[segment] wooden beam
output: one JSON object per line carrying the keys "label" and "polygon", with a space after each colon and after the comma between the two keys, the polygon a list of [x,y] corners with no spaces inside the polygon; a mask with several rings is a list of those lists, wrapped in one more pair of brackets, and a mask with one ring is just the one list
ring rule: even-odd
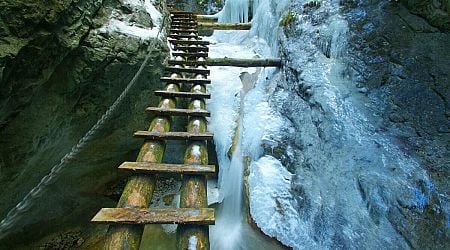
{"label": "wooden beam", "polygon": [[213,138],[213,134],[209,132],[201,133],[179,132],[158,132],[142,131],[138,131],[134,133],[134,137],[147,139],[148,140],[212,140]]}
{"label": "wooden beam", "polygon": [[173,98],[173,97],[188,98],[193,98],[197,99],[202,98],[208,99],[212,96],[209,94],[204,93],[186,92],[182,92],[164,91],[156,91],[154,92],[156,96],[168,97]]}
{"label": "wooden beam", "polygon": [[162,77],[159,79],[163,82],[175,83],[184,84],[210,84],[212,80],[208,79],[204,79],[186,78],[176,78],[166,77]]}
{"label": "wooden beam", "polygon": [[113,224],[186,224],[209,225],[213,225],[215,222],[215,211],[211,208],[137,208],[102,208],[94,217],[90,222],[106,224],[104,223]]}
{"label": "wooden beam", "polygon": [[170,108],[172,109],[165,108],[153,107],[150,107],[146,108],[147,113],[148,112],[155,115],[172,116],[198,116],[209,117],[210,113],[206,110],[202,109],[182,109]]}
{"label": "wooden beam", "polygon": [[175,29],[170,29],[170,33],[193,33],[197,34],[198,32],[198,30],[196,29],[181,29],[173,28]]}
{"label": "wooden beam", "polygon": [[206,61],[182,61],[172,60],[168,60],[168,64],[171,65],[176,65],[191,66],[195,67],[200,66],[207,66]]}
{"label": "wooden beam", "polygon": [[224,57],[226,58],[207,58],[205,63],[209,66],[224,66],[245,67],[281,67],[281,59],[276,58],[272,58],[268,59],[269,58],[262,59],[264,58],[258,59],[259,58],[248,59],[228,58]]}
{"label": "wooden beam", "polygon": [[199,47],[185,46],[179,45],[181,46],[175,46],[174,49],[177,50],[192,52],[208,52],[209,50],[209,48],[207,47]]}
{"label": "wooden beam", "polygon": [[198,29],[201,30],[250,30],[251,28],[251,23],[207,23],[199,22],[198,25]]}
{"label": "wooden beam", "polygon": [[[150,202],[155,188],[156,179],[154,175],[149,175],[135,174],[129,178],[116,207],[123,207],[146,208]],[[112,225],[108,227],[104,248],[110,250],[119,250],[123,249],[138,250],[144,228],[142,225]],[[155,162],[161,162],[163,158],[166,142],[159,140],[147,140],[142,146],[136,161]],[[149,131],[154,132],[168,132],[171,126],[169,117],[155,117],[152,121],[149,127]],[[174,99],[162,99],[159,104],[160,107],[170,107],[175,108],[176,104]],[[176,85],[174,91],[180,91]],[[166,90],[168,90],[170,84],[166,85]]]}
{"label": "wooden beam", "polygon": [[210,70],[206,69],[194,68],[189,68],[183,67],[185,68],[179,67],[165,67],[165,71],[167,72],[176,73],[186,73],[197,74],[208,75],[210,74]]}
{"label": "wooden beam", "polygon": [[123,162],[118,168],[122,170],[133,171],[138,173],[165,174],[201,174],[199,175],[215,174],[216,169],[214,165],[185,164],[165,164],[161,163],[141,162]]}
{"label": "wooden beam", "polygon": [[187,38],[188,39],[198,39],[198,34],[181,34],[175,33],[171,33],[167,36],[169,37],[177,39]]}
{"label": "wooden beam", "polygon": [[171,28],[174,29],[196,29],[197,31],[197,24],[171,24]]}
{"label": "wooden beam", "polygon": [[176,56],[187,57],[194,57],[192,58],[204,57],[204,58],[208,57],[208,53],[200,52],[172,52],[172,55],[176,57]]}
{"label": "wooden beam", "polygon": [[209,41],[199,40],[181,40],[169,39],[168,41],[173,44],[180,45],[205,45],[205,46],[210,44],[210,42]]}

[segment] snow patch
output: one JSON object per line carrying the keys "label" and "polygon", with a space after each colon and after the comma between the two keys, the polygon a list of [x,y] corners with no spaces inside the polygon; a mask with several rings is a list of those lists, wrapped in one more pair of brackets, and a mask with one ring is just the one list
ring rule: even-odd
{"label": "snow patch", "polygon": [[103,33],[112,33],[117,32],[126,35],[140,38],[144,40],[148,40],[151,38],[156,38],[159,32],[160,27],[162,22],[162,15],[155,7],[150,0],[146,0],[143,2],[139,0],[125,0],[124,3],[128,5],[132,8],[136,10],[144,10],[149,13],[152,19],[154,26],[153,28],[145,28],[137,26],[133,23],[129,22],[126,20],[119,20],[117,16],[124,15],[114,11],[112,14],[109,21],[105,25],[98,29],[98,32]]}

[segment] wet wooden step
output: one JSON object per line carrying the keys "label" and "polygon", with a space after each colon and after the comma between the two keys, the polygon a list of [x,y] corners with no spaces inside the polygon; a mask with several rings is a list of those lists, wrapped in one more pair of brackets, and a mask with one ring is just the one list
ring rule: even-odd
{"label": "wet wooden step", "polygon": [[102,208],[94,217],[91,222],[95,223],[110,224],[185,224],[208,225],[213,225],[215,222],[215,212],[213,208]]}
{"label": "wet wooden step", "polygon": [[200,52],[172,52],[172,55],[176,57],[177,56],[193,58],[205,57],[204,58],[208,57],[208,53]]}
{"label": "wet wooden step", "polygon": [[195,29],[170,29],[170,34],[191,34],[198,35],[198,31]]}
{"label": "wet wooden step", "polygon": [[161,174],[174,174],[195,175],[208,175],[215,174],[216,170],[215,165],[201,165],[179,164],[153,163],[148,162],[123,162],[118,168],[122,170],[133,171],[138,173]]}
{"label": "wet wooden step", "polygon": [[165,108],[153,107],[150,107],[146,108],[146,111],[152,114],[158,115],[175,116],[200,116],[209,117],[210,113],[206,110],[202,109],[179,109],[175,108],[169,109]]}
{"label": "wet wooden step", "polygon": [[180,16],[176,16],[172,18],[172,21],[195,21],[198,19],[195,17],[189,17],[183,16],[185,17]]}
{"label": "wet wooden step", "polygon": [[210,84],[212,80],[208,79],[203,79],[185,78],[176,78],[166,77],[162,77],[159,79],[163,82],[175,83],[186,84]]}
{"label": "wet wooden step", "polygon": [[184,20],[186,21],[172,21],[171,23],[172,27],[174,25],[197,25],[197,22],[195,21],[190,21]]}
{"label": "wet wooden step", "polygon": [[174,29],[197,29],[197,25],[195,24],[171,24],[171,28]]}
{"label": "wet wooden step", "polygon": [[210,42],[209,41],[199,40],[181,40],[169,39],[168,41],[172,43],[172,44],[179,45],[205,45],[205,46],[210,44]]}
{"label": "wet wooden step", "polygon": [[207,65],[206,61],[182,61],[172,60],[168,60],[168,64],[171,65],[176,65],[193,66],[205,66]]}
{"label": "wet wooden step", "polygon": [[160,133],[162,132],[142,131],[138,131],[134,133],[134,137],[139,138],[143,138],[149,140],[212,140],[213,138],[213,133],[200,133],[178,132],[168,132]]}
{"label": "wet wooden step", "polygon": [[196,34],[184,34],[170,33],[169,36],[170,38],[181,39],[185,38],[188,39],[198,39],[198,35]]}
{"label": "wet wooden step", "polygon": [[186,73],[197,74],[208,75],[210,74],[210,70],[206,69],[195,68],[191,68],[173,67],[166,67],[165,70],[166,72],[177,73]]}
{"label": "wet wooden step", "polygon": [[154,92],[156,96],[167,97],[172,97],[191,98],[197,98],[195,99],[204,98],[208,99],[212,96],[210,94],[204,93],[186,92],[182,92],[164,91],[156,91]]}
{"label": "wet wooden step", "polygon": [[198,47],[184,46],[180,45],[182,46],[175,46],[175,48],[173,49],[178,50],[192,52],[208,52],[209,50],[209,48],[207,47]]}

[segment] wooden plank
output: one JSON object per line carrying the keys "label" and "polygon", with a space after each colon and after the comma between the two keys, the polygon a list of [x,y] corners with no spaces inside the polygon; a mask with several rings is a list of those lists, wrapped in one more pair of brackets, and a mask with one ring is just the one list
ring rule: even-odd
{"label": "wooden plank", "polygon": [[119,169],[124,170],[131,171],[139,173],[162,174],[177,174],[194,175],[192,174],[206,175],[215,174],[216,170],[215,165],[209,165],[187,164],[170,164],[162,163],[140,162],[123,162],[119,167]]}
{"label": "wooden plank", "polygon": [[134,137],[138,138],[142,138],[150,140],[212,140],[213,138],[213,134],[209,132],[201,133],[178,132],[166,132],[160,133],[162,132],[142,131],[138,131],[134,133]]}
{"label": "wooden plank", "polygon": [[190,39],[198,39],[198,35],[196,34],[183,34],[171,33],[170,32],[169,37],[177,39],[181,39],[185,38]]}
{"label": "wooden plank", "polygon": [[281,65],[281,59],[275,58],[258,58],[250,59],[228,58],[207,58],[206,61],[208,66],[224,66],[245,67],[280,67]]}
{"label": "wooden plank", "polygon": [[182,61],[172,60],[168,60],[168,64],[171,65],[176,65],[193,66],[207,66],[206,61]]}
{"label": "wooden plank", "polygon": [[206,110],[202,109],[183,109],[169,108],[171,109],[165,108],[153,107],[149,107],[145,109],[147,110],[146,111],[152,114],[170,116],[196,116],[209,117],[210,113]]}
{"label": "wooden plank", "polygon": [[177,50],[192,52],[208,52],[209,50],[209,48],[205,47],[199,47],[183,46],[175,46],[174,49]]}
{"label": "wooden plank", "polygon": [[208,79],[203,79],[185,78],[176,78],[166,77],[162,77],[159,79],[163,82],[175,83],[188,84],[210,84],[212,80]]}
{"label": "wooden plank", "polygon": [[171,24],[171,28],[174,29],[185,29],[190,30],[188,29],[193,29],[197,30],[197,25],[195,24]]}
{"label": "wooden plank", "polygon": [[183,24],[195,24],[196,26],[197,22],[195,21],[181,20],[182,21],[178,20],[174,20],[176,21],[172,21],[171,24],[171,25],[178,24],[176,25]]}
{"label": "wooden plank", "polygon": [[165,70],[166,72],[177,73],[188,73],[197,74],[208,75],[210,74],[210,70],[206,69],[194,68],[190,68],[172,67],[166,67]]}
{"label": "wooden plank", "polygon": [[208,99],[212,96],[209,94],[204,93],[186,92],[182,92],[164,91],[156,91],[154,92],[156,96],[166,97],[170,98],[174,97],[187,98],[193,98],[198,99],[203,98]]}
{"label": "wooden plank", "polygon": [[209,41],[199,40],[182,40],[168,39],[170,40],[167,40],[173,44],[179,45],[177,44],[184,45],[205,45],[205,46],[210,44],[210,42]]}
{"label": "wooden plank", "polygon": [[199,22],[198,25],[198,29],[201,30],[250,30],[251,28],[251,23],[207,23]]}
{"label": "wooden plank", "polygon": [[178,17],[174,17],[173,16],[172,21],[197,21],[197,18],[193,17],[182,17],[176,16]]}
{"label": "wooden plank", "polygon": [[204,57],[204,58],[208,57],[208,53],[200,52],[172,52],[172,55],[176,57],[176,56],[187,57],[196,58],[200,57]]}
{"label": "wooden plank", "polygon": [[105,224],[186,224],[209,225],[213,225],[215,222],[215,212],[213,208],[139,208],[102,208],[94,217],[90,222]]}
{"label": "wooden plank", "polygon": [[174,28],[176,29],[170,29],[170,32],[173,33],[193,33],[197,34],[198,32],[198,30],[196,29],[178,29]]}
{"label": "wooden plank", "polygon": [[168,60],[168,64],[171,65],[197,66],[222,66],[245,67],[281,67],[282,63],[281,59],[275,58],[265,58],[267,59],[261,58],[250,59],[228,58],[206,58],[206,61],[184,61]]}

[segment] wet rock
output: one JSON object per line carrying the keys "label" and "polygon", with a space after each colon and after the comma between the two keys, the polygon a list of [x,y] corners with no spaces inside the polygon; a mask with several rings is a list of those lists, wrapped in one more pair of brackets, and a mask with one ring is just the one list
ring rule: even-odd
{"label": "wet rock", "polygon": [[[40,2],[7,0],[0,3],[2,26],[1,32],[8,34],[0,39],[0,87],[0,134],[0,190],[11,190],[0,199],[0,219],[32,189],[60,160],[100,118],[122,92],[138,70],[148,52],[153,37],[142,37],[107,28],[111,17],[121,11],[122,1],[62,1]],[[92,215],[101,207],[114,207],[120,185],[116,183],[124,177],[118,176],[116,167],[125,160],[135,161],[141,142],[132,139],[130,134],[137,129],[145,129],[148,125],[148,119],[142,112],[153,100],[152,91],[160,87],[155,80],[161,75],[162,62],[167,54],[167,46],[161,42],[155,42],[149,62],[152,66],[147,66],[127,96],[95,134],[91,136],[79,154],[68,162],[52,183],[43,188],[43,194],[30,203],[30,210],[13,222],[22,225],[11,230],[8,237],[0,240],[2,247],[9,247],[19,244],[26,246],[46,235],[75,226],[87,223]],[[141,18],[155,18],[143,15],[135,19],[135,24],[145,27],[149,27],[149,21],[139,24]],[[129,14],[123,24],[131,26]],[[140,7],[128,6],[127,8],[144,9]]]}

